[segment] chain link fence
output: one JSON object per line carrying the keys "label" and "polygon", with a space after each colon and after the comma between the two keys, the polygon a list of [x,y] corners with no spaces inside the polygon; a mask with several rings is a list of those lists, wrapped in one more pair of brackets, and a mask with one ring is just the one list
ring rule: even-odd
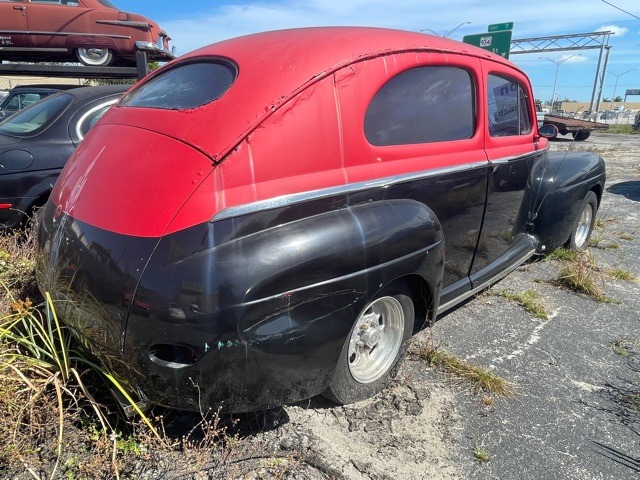
{"label": "chain link fence", "polygon": [[6,77],[0,76],[0,91],[7,91],[19,85],[31,85],[38,84],[36,85],[47,84],[66,84],[84,86],[90,84],[84,79],[63,78],[43,77]]}

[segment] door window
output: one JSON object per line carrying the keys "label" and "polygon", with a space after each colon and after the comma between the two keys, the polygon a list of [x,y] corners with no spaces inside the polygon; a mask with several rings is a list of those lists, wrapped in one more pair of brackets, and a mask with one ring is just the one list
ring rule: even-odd
{"label": "door window", "polygon": [[473,84],[470,74],[462,68],[439,66],[430,66],[411,69],[398,74],[385,84],[376,94],[367,109],[364,122],[365,135],[370,144],[378,146],[416,144],[459,140],[471,138],[474,134],[475,126]]}
{"label": "door window", "polygon": [[531,133],[531,118],[525,91],[519,83],[510,79],[496,75],[488,75],[488,116],[489,132],[492,137],[524,135]]}

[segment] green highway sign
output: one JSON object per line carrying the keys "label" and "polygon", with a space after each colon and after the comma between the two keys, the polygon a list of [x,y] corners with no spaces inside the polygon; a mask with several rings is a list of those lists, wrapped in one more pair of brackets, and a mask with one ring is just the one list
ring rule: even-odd
{"label": "green highway sign", "polygon": [[464,36],[462,42],[479,47],[497,54],[508,59],[509,55],[512,32],[511,30],[505,30],[488,33],[476,34]]}
{"label": "green highway sign", "polygon": [[504,22],[506,23],[493,24],[488,26],[488,32],[492,32],[508,30],[513,30],[513,22]]}

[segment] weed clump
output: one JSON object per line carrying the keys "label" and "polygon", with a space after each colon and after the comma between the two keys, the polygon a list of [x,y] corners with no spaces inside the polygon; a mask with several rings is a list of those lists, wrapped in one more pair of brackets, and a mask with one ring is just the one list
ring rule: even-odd
{"label": "weed clump", "polygon": [[482,392],[508,397],[514,395],[515,388],[514,384],[502,378],[490,370],[470,363],[453,355],[443,351],[429,343],[420,346],[418,352],[418,356],[426,361],[432,367],[439,369],[469,385],[470,389],[475,393]]}
{"label": "weed clump", "polygon": [[536,291],[530,289],[517,293],[511,293],[504,289],[497,294],[509,300],[516,302],[535,317],[544,320],[548,320],[548,315],[542,303],[540,296]]}

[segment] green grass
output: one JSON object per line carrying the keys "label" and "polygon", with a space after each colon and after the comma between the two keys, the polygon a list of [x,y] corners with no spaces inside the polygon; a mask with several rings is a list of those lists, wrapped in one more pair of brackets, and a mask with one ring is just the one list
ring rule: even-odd
{"label": "green grass", "polygon": [[637,278],[630,272],[626,270],[617,268],[615,269],[610,269],[606,270],[606,274],[611,277],[615,279],[624,280],[630,282],[636,282]]}
{"label": "green grass", "polygon": [[548,314],[542,304],[540,296],[537,292],[529,289],[518,293],[511,293],[504,289],[498,293],[498,295],[515,302],[522,306],[527,311],[536,317],[544,320],[548,320]]}
{"label": "green grass", "polygon": [[610,124],[608,129],[599,131],[598,133],[607,134],[636,134],[639,132],[634,132],[632,128],[632,124]]}
{"label": "green grass", "polygon": [[485,463],[490,462],[491,458],[488,452],[484,446],[478,445],[474,445],[473,449],[473,453],[476,460],[480,463]]}

